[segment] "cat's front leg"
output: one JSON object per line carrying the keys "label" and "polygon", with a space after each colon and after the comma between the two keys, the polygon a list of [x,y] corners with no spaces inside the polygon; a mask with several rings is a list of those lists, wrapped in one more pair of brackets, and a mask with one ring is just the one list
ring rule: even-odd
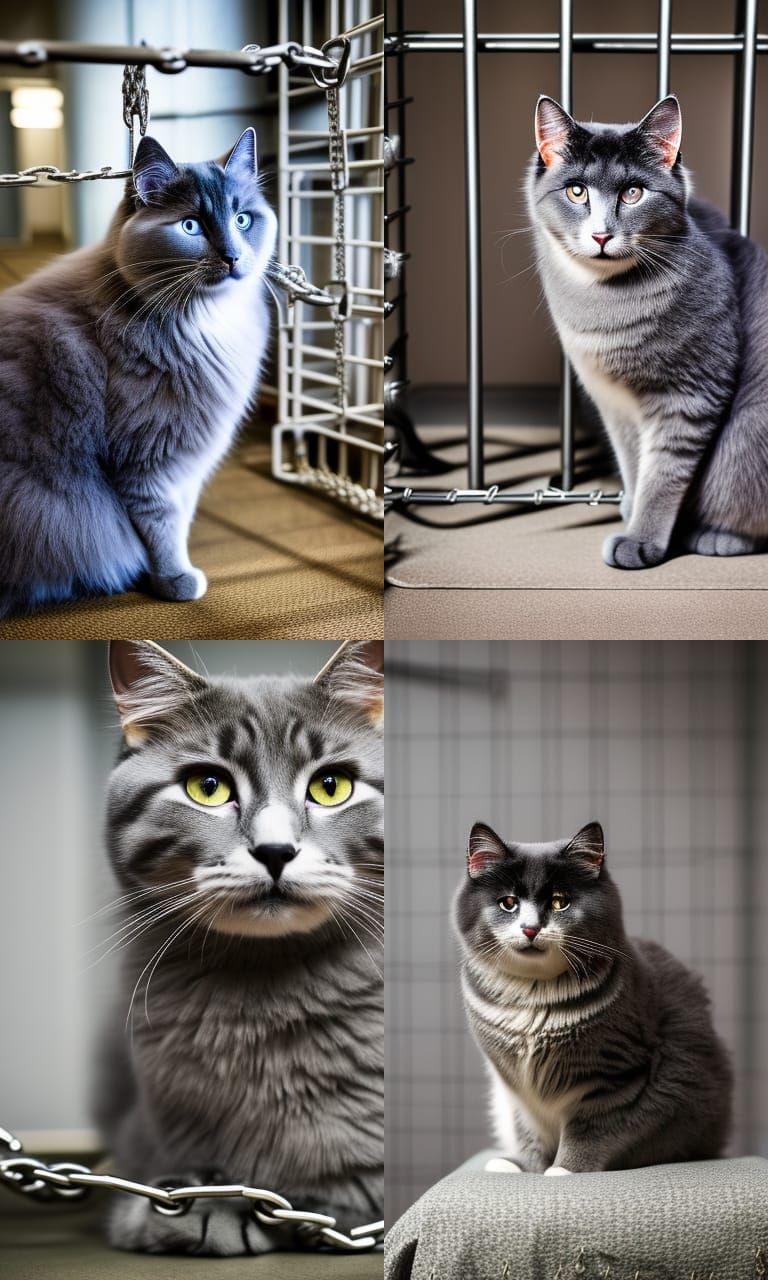
{"label": "cat's front leg", "polygon": [[[108,1238],[113,1247],[123,1250],[156,1254],[182,1254],[208,1256],[258,1255],[284,1248],[289,1243],[283,1230],[269,1230],[260,1225],[246,1201],[240,1198],[202,1198],[195,1200],[185,1213],[171,1216],[159,1212],[147,1198],[119,1195],[113,1204],[108,1218]],[[209,1181],[208,1177],[193,1174],[185,1176],[161,1176],[150,1179],[151,1185],[161,1186],[188,1185]]]}
{"label": "cat's front leg", "polygon": [[204,573],[192,565],[187,550],[187,540],[191,516],[186,503],[159,496],[152,499],[127,503],[131,518],[148,552],[150,563],[149,582],[154,593],[164,599],[181,602],[198,599],[206,593],[207,581]]}
{"label": "cat's front leg", "polygon": [[701,423],[677,433],[669,424],[662,423],[642,443],[636,488],[631,503],[631,517],[625,534],[612,535],[603,544],[603,559],[609,566],[624,569],[642,569],[658,565],[665,559],[682,504],[711,433]]}

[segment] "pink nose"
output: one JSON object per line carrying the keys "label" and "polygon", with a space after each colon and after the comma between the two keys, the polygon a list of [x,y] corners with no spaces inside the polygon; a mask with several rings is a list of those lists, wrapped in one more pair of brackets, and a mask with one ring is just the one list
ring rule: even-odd
{"label": "pink nose", "polygon": [[536,937],[540,930],[539,926],[529,926],[527,927],[522,927],[522,931],[524,935],[528,938],[532,940]]}
{"label": "pink nose", "polygon": [[599,245],[602,249],[609,240],[613,238],[612,233],[593,233],[592,237]]}

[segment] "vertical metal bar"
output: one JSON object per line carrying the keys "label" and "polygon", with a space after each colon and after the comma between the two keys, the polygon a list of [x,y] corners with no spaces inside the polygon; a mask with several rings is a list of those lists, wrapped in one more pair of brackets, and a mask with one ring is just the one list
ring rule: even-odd
{"label": "vertical metal bar", "polygon": [[[398,313],[398,345],[400,365],[397,375],[406,383],[408,376],[407,328],[407,281],[405,255],[407,251],[407,215],[401,214],[397,221],[397,248],[403,256],[398,286],[401,297]],[[401,50],[396,56],[396,84],[395,95],[400,104],[397,110],[397,129],[399,138],[400,156],[404,159],[406,155],[406,108],[405,53]],[[406,166],[403,162],[397,169],[397,208],[404,209],[406,202]],[[404,0],[397,0],[396,17],[398,36],[405,32]]]}
{"label": "vertical metal bar", "polygon": [[464,51],[465,169],[467,348],[468,406],[468,484],[473,489],[484,489],[482,327],[481,253],[480,248],[481,223],[480,208],[477,25],[477,0],[464,0]]}
{"label": "vertical metal bar", "polygon": [[661,100],[670,93],[670,50],[671,28],[671,0],[659,0],[658,19],[658,50],[657,73],[657,100]]}
{"label": "vertical metal bar", "polygon": [[735,87],[733,158],[731,204],[731,223],[743,235],[749,235],[754,131],[756,39],[757,30],[758,0],[737,0],[737,31],[743,35],[743,50],[739,56]]}
{"label": "vertical metal bar", "polygon": [[[563,355],[561,366],[560,430],[561,434],[561,466],[560,487],[567,492],[573,488],[574,478],[573,392],[571,367],[567,358]],[[572,108],[573,13],[571,0],[561,0],[560,7],[560,102],[569,113]]]}

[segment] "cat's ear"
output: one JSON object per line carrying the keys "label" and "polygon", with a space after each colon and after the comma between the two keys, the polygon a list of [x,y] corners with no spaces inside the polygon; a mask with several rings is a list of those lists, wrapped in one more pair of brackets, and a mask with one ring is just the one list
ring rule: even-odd
{"label": "cat's ear", "polygon": [[559,160],[573,130],[578,127],[573,119],[557,101],[543,94],[538,100],[535,113],[535,136],[537,149],[544,164],[549,168]]}
{"label": "cat's ear", "polygon": [[598,878],[604,861],[604,834],[601,825],[596,822],[591,822],[583,827],[573,838],[564,850],[564,856],[577,862],[582,870],[591,877]]}
{"label": "cat's ear", "polygon": [[636,130],[650,145],[657,154],[665,168],[672,168],[677,161],[680,150],[682,134],[682,121],[680,105],[676,95],[668,95],[654,106],[637,126]]}
{"label": "cat's ear", "polygon": [[326,689],[332,697],[363,713],[377,724],[383,720],[384,702],[384,647],[381,641],[365,642],[344,642],[334,653],[315,678],[313,683]]}
{"label": "cat's ear", "polygon": [[231,151],[218,162],[226,172],[234,173],[245,178],[257,174],[257,150],[255,130],[249,126],[240,136]]}
{"label": "cat's ear", "polygon": [[113,693],[119,712],[124,735],[129,746],[138,746],[149,738],[153,730],[168,720],[179,707],[189,700],[191,694],[206,683],[203,678],[154,642],[111,640],[109,644],[109,670]]}
{"label": "cat's ear", "polygon": [[139,142],[133,164],[133,185],[143,204],[152,204],[152,196],[158,193],[179,175],[179,170],[162,146],[152,137],[145,135]]}
{"label": "cat's ear", "polygon": [[481,822],[476,822],[473,826],[470,833],[467,852],[467,868],[470,878],[475,879],[485,872],[494,868],[504,861],[509,855],[509,851],[503,840],[486,824]]}

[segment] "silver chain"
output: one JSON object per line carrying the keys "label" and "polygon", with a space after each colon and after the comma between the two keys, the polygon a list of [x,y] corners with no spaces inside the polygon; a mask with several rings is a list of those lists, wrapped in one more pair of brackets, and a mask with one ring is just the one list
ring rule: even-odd
{"label": "silver chain", "polygon": [[346,411],[347,399],[344,328],[349,306],[346,275],[345,214],[345,193],[349,180],[345,134],[342,127],[339,91],[343,85],[348,71],[350,52],[350,41],[343,37],[339,37],[325,43],[322,51],[335,53],[334,71],[330,74],[325,71],[315,77],[316,83],[325,87],[329,130],[329,163],[334,202],[334,278],[328,288],[335,298],[335,306],[333,311],[335,368],[337,384],[336,401],[342,420]]}
{"label": "silver chain", "polygon": [[[307,68],[317,84],[327,89],[329,85],[342,83],[347,71],[349,52],[340,58],[325,50],[334,50],[340,42],[349,46],[349,41],[330,40],[320,50],[294,41],[267,47],[252,44],[244,47],[239,53],[249,55],[249,62],[241,68],[249,74],[258,75],[270,72],[282,63],[293,69]],[[147,62],[124,65],[122,88],[124,121],[131,134],[131,165],[135,152],[135,127],[138,119],[140,136],[145,134],[149,118],[148,93],[146,83],[146,65],[151,65],[161,72],[174,75],[190,66],[212,64],[200,61],[202,54],[173,48],[154,49],[146,47]],[[53,165],[37,165],[15,173],[0,174],[0,187],[16,187],[38,185],[40,177],[55,182],[74,182],[131,177],[131,170],[114,170],[110,165],[87,171],[61,171]],[[16,61],[24,65],[42,65],[56,58],[58,50],[44,41],[24,41],[3,56],[5,61]],[[89,46],[91,55],[98,51],[99,46]],[[90,56],[89,61],[98,62],[98,58]]]}
{"label": "silver chain", "polygon": [[160,1187],[105,1174],[97,1174],[85,1165],[68,1162],[47,1163],[36,1158],[24,1155],[22,1142],[10,1132],[0,1127],[0,1149],[4,1148],[12,1154],[0,1160],[0,1185],[42,1201],[83,1199],[94,1187],[149,1199],[154,1210],[164,1216],[180,1216],[189,1211],[196,1199],[243,1198],[257,1221],[265,1226],[294,1232],[301,1245],[314,1249],[328,1248],[346,1252],[370,1251],[379,1247],[383,1241],[384,1223],[380,1221],[355,1227],[347,1234],[337,1230],[334,1216],[295,1209],[287,1198],[273,1191],[236,1184],[189,1185]]}
{"label": "silver chain", "polygon": [[145,135],[149,119],[149,101],[146,80],[146,70],[144,66],[134,65],[125,65],[123,72],[122,90],[123,108],[123,120],[130,133],[130,165],[133,165],[136,147],[135,130],[137,120],[141,137]]}

